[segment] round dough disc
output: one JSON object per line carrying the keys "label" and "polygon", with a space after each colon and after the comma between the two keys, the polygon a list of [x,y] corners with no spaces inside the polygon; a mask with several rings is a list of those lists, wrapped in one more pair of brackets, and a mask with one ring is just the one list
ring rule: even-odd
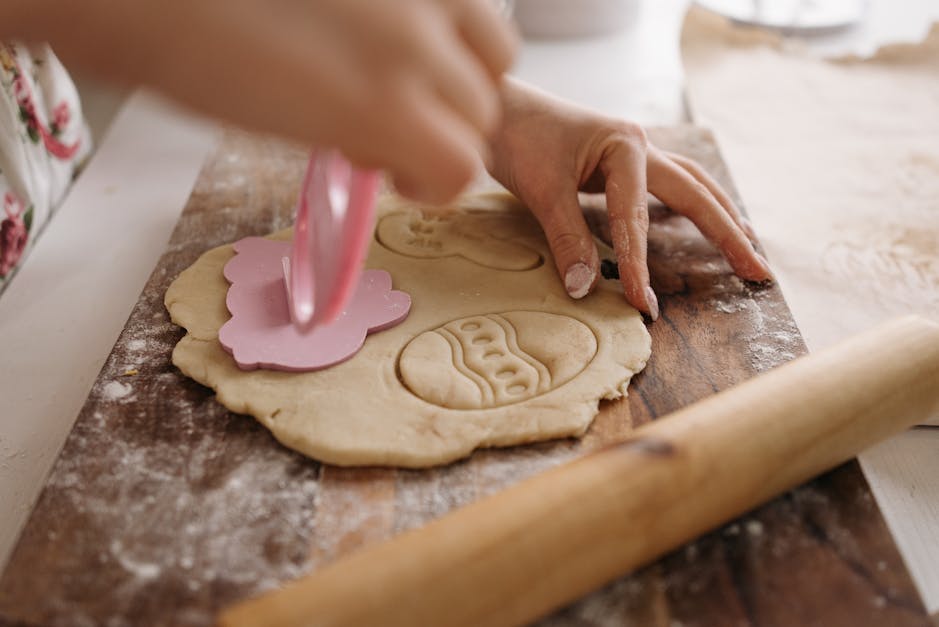
{"label": "round dough disc", "polygon": [[[221,270],[234,253],[230,245],[208,251],[174,281],[164,298],[173,321],[188,330],[173,352],[173,361],[184,374],[216,390],[218,401],[235,412],[253,415],[283,444],[313,458],[338,465],[381,465],[425,467],[454,461],[481,447],[506,446],[584,434],[598,411],[599,400],[624,396],[630,378],[644,367],[650,353],[650,338],[639,313],[625,302],[618,281],[601,279],[593,294],[574,302],[565,292],[537,221],[510,196],[472,196],[447,209],[429,209],[383,198],[378,209],[376,234],[366,265],[390,272],[394,288],[410,293],[413,305],[409,317],[396,327],[369,336],[359,354],[335,367],[313,372],[242,371],[218,342],[218,329],[230,318],[224,303],[228,287]],[[289,238],[286,230],[271,237]],[[599,242],[603,257],[611,252]]]}

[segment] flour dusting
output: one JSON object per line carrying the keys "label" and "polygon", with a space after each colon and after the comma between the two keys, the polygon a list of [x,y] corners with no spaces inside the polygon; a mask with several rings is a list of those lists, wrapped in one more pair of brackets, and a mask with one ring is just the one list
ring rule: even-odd
{"label": "flour dusting", "polygon": [[132,352],[137,352],[145,350],[147,348],[147,344],[146,340],[140,339],[135,339],[127,342],[127,349]]}
{"label": "flour dusting", "polygon": [[103,399],[107,401],[115,401],[128,398],[133,392],[133,388],[131,385],[117,381],[110,381],[102,387],[101,392]]}
{"label": "flour dusting", "polygon": [[[206,231],[223,241],[248,235],[243,221],[190,211],[184,215],[173,243],[145,288],[51,474],[36,511],[48,524],[44,551],[67,558],[47,564],[50,570],[28,603],[50,609],[49,624],[129,626],[161,620],[182,627],[214,624],[218,607],[309,572],[319,465],[283,448],[253,420],[230,413],[171,365],[170,355],[180,336],[162,304],[168,283],[202,251]],[[266,196],[265,207],[276,225],[289,225],[296,192],[289,185],[277,187],[278,197]],[[245,170],[243,181],[233,175],[227,205],[243,206],[243,194],[257,174],[256,162],[232,164]],[[268,166],[282,171],[296,170],[298,181],[306,158],[300,150],[294,159],[280,149]],[[206,219],[219,221],[218,227],[201,223]],[[198,201],[198,184],[192,202]]]}

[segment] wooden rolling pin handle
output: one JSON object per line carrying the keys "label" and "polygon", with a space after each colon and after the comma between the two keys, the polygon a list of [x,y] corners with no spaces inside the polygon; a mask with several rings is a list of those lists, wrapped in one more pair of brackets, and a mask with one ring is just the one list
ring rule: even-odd
{"label": "wooden rolling pin handle", "polygon": [[380,625],[387,627],[522,625],[566,604],[801,483],[845,461],[872,444],[923,420],[939,409],[939,325],[911,316],[890,323],[830,349],[795,361],[639,429],[627,441],[552,470],[450,514],[420,529],[359,551],[273,593],[232,607],[219,618],[225,626]]}

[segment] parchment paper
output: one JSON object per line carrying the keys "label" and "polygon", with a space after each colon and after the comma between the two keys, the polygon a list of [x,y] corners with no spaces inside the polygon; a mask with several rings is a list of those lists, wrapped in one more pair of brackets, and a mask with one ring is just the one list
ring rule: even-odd
{"label": "parchment paper", "polygon": [[924,44],[886,47],[868,61],[849,59],[826,61],[802,54],[767,33],[737,29],[700,10],[690,12],[682,40],[693,113],[698,123],[713,127],[805,339],[814,350],[894,316],[914,312],[939,319],[939,25]]}

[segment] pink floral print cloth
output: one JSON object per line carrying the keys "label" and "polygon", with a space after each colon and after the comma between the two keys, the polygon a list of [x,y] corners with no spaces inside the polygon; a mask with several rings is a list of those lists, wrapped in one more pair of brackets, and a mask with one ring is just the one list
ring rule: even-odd
{"label": "pink floral print cloth", "polygon": [[81,110],[78,94],[68,74],[48,46],[0,42],[0,205],[0,292],[5,287],[40,230],[64,197],[78,169],[90,152],[91,141]]}

